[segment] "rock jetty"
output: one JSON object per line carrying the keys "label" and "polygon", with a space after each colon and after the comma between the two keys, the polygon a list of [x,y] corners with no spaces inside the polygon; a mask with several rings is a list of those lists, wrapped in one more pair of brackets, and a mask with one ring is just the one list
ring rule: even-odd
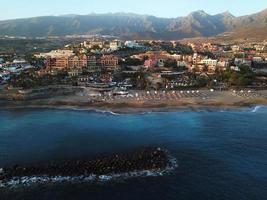
{"label": "rock jetty", "polygon": [[21,166],[17,165],[10,167],[0,168],[0,183],[4,184],[11,180],[17,180],[21,178],[30,177],[82,177],[80,176],[87,177],[94,175],[96,177],[102,177],[106,175],[124,174],[131,173],[141,172],[148,171],[157,171],[157,172],[167,169],[171,164],[170,157],[167,151],[160,148],[152,147],[146,147],[132,152],[116,154],[109,156],[105,156],[100,158],[89,160],[71,160],[63,162],[57,163],[56,162],[36,165],[26,166]]}

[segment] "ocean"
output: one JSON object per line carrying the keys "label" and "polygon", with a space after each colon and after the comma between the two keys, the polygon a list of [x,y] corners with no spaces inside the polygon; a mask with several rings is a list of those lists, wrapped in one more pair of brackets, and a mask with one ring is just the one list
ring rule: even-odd
{"label": "ocean", "polygon": [[11,191],[0,191],[0,199],[15,200],[19,199],[32,200],[76,200],[85,199],[96,200],[101,199],[116,200],[121,199],[134,200],[138,199],[169,200],[218,200],[262,200],[267,198],[267,107],[258,106],[253,108],[246,108],[235,110],[207,110],[209,109],[165,112],[156,112],[136,114],[120,114],[96,111],[65,110],[49,109],[22,109],[0,110],[0,167],[21,164],[41,163],[71,159],[81,159],[127,151],[146,146],[154,146],[167,149],[177,160],[179,166],[172,172],[163,176],[153,177],[142,177],[125,180],[112,181],[99,184],[85,183],[49,185],[44,185],[19,189]]}

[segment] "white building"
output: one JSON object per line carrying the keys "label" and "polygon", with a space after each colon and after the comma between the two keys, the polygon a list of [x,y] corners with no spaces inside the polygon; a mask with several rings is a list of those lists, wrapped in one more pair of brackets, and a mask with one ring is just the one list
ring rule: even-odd
{"label": "white building", "polygon": [[201,62],[201,63],[206,65],[209,66],[217,66],[218,61],[214,59],[203,59]]}
{"label": "white building", "polygon": [[261,44],[256,44],[258,45],[254,45],[254,47],[256,50],[257,51],[263,51],[265,49],[265,45]]}
{"label": "white building", "polygon": [[230,69],[236,71],[240,71],[240,68],[237,66],[230,66]]}
{"label": "white building", "polygon": [[41,58],[39,57],[45,57],[43,58],[49,57],[53,58],[68,57],[73,56],[75,55],[72,50],[53,50],[47,53],[41,53],[34,56]]}
{"label": "white building", "polygon": [[83,44],[85,48],[92,48],[96,46],[100,47],[98,48],[103,48],[104,47],[104,43],[106,42],[99,40],[93,40],[89,41],[84,41],[84,44]]}
{"label": "white building", "polygon": [[125,44],[126,47],[131,48],[140,48],[141,46],[135,41],[126,41]]}
{"label": "white building", "polygon": [[14,59],[13,62],[15,64],[26,63],[26,60],[25,59],[17,58],[18,59]]}
{"label": "white building", "polygon": [[236,45],[232,45],[234,46],[231,46],[232,51],[236,51],[235,52],[240,50],[240,46]]}
{"label": "white building", "polygon": [[118,49],[122,48],[123,43],[122,42],[118,40],[113,40],[115,41],[110,42],[110,49],[113,51],[120,50]]}

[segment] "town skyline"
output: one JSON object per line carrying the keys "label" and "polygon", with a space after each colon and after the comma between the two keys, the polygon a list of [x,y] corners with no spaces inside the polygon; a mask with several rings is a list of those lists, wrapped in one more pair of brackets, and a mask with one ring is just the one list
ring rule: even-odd
{"label": "town skyline", "polygon": [[[216,2],[209,0],[201,0],[196,2],[191,0],[190,1],[178,0],[180,1],[173,0],[169,0],[162,2],[154,2],[150,0],[143,2],[139,0],[133,1],[128,1],[126,5],[122,0],[116,0],[111,2],[106,0],[85,2],[81,0],[76,1],[72,0],[64,1],[61,0],[54,2],[50,0],[44,2],[29,0],[24,0],[20,1],[16,0],[10,0],[10,1],[2,3],[2,7],[6,8],[1,11],[0,16],[0,21],[3,20],[25,18],[44,16],[57,16],[73,14],[78,15],[100,14],[113,13],[118,13],[122,12],[127,13],[133,13],[143,15],[151,15],[164,18],[173,18],[186,16],[192,12],[199,10],[202,10],[211,15],[222,13],[227,11],[236,16],[248,15],[253,13],[262,11],[263,9],[267,8],[267,3],[262,0],[258,1],[257,4],[244,4],[244,1],[238,0],[234,2],[228,0],[221,2]],[[100,6],[104,4],[108,6]],[[53,6],[47,6],[53,4]]]}

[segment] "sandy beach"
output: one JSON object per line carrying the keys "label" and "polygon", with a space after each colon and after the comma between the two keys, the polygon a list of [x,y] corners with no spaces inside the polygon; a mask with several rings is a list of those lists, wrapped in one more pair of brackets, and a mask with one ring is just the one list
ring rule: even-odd
{"label": "sandy beach", "polygon": [[118,113],[126,113],[150,111],[182,110],[207,108],[211,109],[216,108],[235,109],[246,106],[261,105],[267,105],[267,90],[256,91],[252,90],[236,90],[222,91],[200,90],[152,91],[131,91],[126,95],[114,95],[108,92],[106,93],[96,93],[86,89],[81,92],[74,94],[60,96],[56,96],[48,98],[27,100],[0,100],[0,108],[4,109],[9,108],[46,108],[69,109],[89,109],[87,110],[96,109],[106,111],[110,111]]}

